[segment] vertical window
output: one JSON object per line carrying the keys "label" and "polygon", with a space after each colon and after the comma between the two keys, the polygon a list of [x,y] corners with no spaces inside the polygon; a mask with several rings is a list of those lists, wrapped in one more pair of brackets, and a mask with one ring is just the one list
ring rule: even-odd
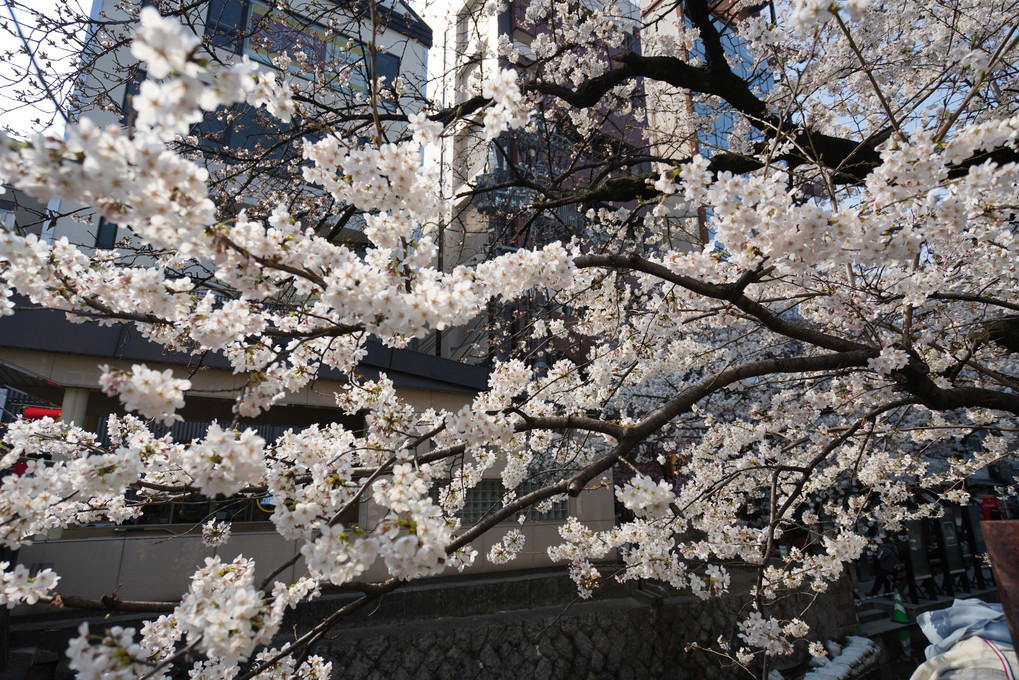
{"label": "vertical window", "polygon": [[268,131],[259,118],[257,110],[249,104],[242,102],[234,106],[232,122],[228,133],[229,144],[233,147],[243,149],[253,154],[257,153],[266,141]]}
{"label": "vertical window", "polygon": [[96,240],[95,247],[103,249],[112,249],[116,242],[117,231],[118,229],[116,224],[109,221],[104,218],[100,218],[96,233]]}
{"label": "vertical window", "polygon": [[529,35],[533,36],[534,27],[529,24],[526,18],[526,12],[530,2],[527,0],[514,0],[511,4],[511,14],[513,22],[512,28],[521,30]]}
{"label": "vertical window", "polygon": [[0,199],[0,230],[11,232],[14,231],[16,225],[15,204],[10,201]]}
{"label": "vertical window", "polygon": [[132,68],[130,72],[130,76],[125,83],[125,91],[121,107],[122,115],[121,123],[125,125],[131,125],[134,121],[134,113],[133,100],[140,90],[140,84],[146,77],[146,73],[136,68]]}
{"label": "vertical window", "polygon": [[209,37],[211,44],[228,49],[236,53],[241,53],[243,48],[243,40],[247,22],[248,4],[245,0],[211,0],[206,25],[206,33]]}
{"label": "vertical window", "polygon": [[380,78],[384,78],[387,84],[392,84],[399,74],[399,66],[400,62],[399,58],[391,54],[376,50],[375,59],[376,77]]}
{"label": "vertical window", "polygon": [[455,45],[457,57],[461,59],[465,58],[473,40],[480,37],[480,32],[477,24],[479,3],[471,3],[471,5],[461,10],[457,17],[456,26],[456,45]]}

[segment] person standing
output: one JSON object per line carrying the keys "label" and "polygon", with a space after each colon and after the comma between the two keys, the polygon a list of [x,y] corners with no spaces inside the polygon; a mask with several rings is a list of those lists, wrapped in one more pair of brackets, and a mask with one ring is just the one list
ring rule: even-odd
{"label": "person standing", "polygon": [[901,561],[898,551],[889,539],[881,539],[878,550],[874,558],[875,574],[874,584],[867,596],[874,596],[880,593],[889,593],[894,586],[894,580],[897,568]]}

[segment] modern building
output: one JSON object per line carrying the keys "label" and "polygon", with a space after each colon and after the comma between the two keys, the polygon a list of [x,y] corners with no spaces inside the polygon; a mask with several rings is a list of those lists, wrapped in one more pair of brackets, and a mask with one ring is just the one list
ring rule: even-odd
{"label": "modern building", "polygon": [[[558,240],[566,242],[585,229],[585,210],[602,206],[571,204],[545,210],[532,207],[540,194],[520,184],[519,178],[540,185],[561,188],[583,185],[594,173],[573,170],[577,166],[595,167],[602,158],[591,155],[591,148],[600,147],[607,158],[613,149],[624,148],[628,153],[643,146],[642,126],[628,114],[610,114],[597,131],[580,132],[565,121],[534,120],[526,129],[507,132],[489,141],[480,123],[483,110],[462,118],[452,132],[443,138],[435,159],[447,208],[441,226],[439,265],[446,270],[519,248],[538,246]],[[468,103],[480,95],[483,82],[509,67],[523,73],[526,80],[535,58],[530,46],[538,35],[555,31],[553,27],[529,20],[526,0],[510,0],[497,5],[476,0],[440,0],[428,4],[422,15],[433,28],[434,44],[429,56],[429,97],[441,109],[450,110]],[[487,315],[464,327],[450,328],[422,343],[422,347],[438,355],[478,362],[506,356],[517,350],[527,352],[530,312],[517,303],[509,307],[492,308]],[[618,4],[631,26],[627,48],[640,47],[636,34],[637,6],[624,2]],[[556,354],[569,353],[566,347],[530,351],[531,361],[540,365],[550,362]],[[609,5],[599,0],[584,0],[584,11],[599,12]],[[500,44],[519,57],[511,62]],[[619,54],[620,48],[605,47],[606,54]]]}
{"label": "modern building", "polygon": [[[698,154],[708,158],[718,150],[731,150],[734,133],[746,138],[753,137],[753,130],[737,128],[736,121],[742,117],[734,116],[724,106],[711,106],[699,101],[693,93],[658,81],[649,81],[645,86],[647,101],[647,141],[654,157],[679,160]],[[676,54],[685,60],[698,60],[703,58],[696,32],[686,14],[684,2],[665,0],[641,0],[642,44],[647,55]],[[723,46],[729,59],[729,66],[741,77],[759,89],[766,90],[770,87],[770,71],[754,61],[738,31],[739,23],[770,9],[769,0],[752,5],[738,3],[733,0],[716,0],[709,3],[712,19],[721,36]],[[705,210],[693,211],[675,196],[665,200],[668,219],[689,235],[690,247],[698,249],[709,243],[714,236],[708,232]],[[658,163],[656,169],[660,171],[669,169],[665,163]]]}
{"label": "modern building", "polygon": [[[335,116],[357,105],[374,72],[386,87],[399,77],[404,86],[393,90],[389,106],[412,112],[421,102],[431,30],[402,0],[344,6],[292,3],[285,14],[259,0],[212,0],[191,22],[224,57],[243,54],[271,69],[289,63],[297,76],[331,93]],[[78,527],[40,538],[20,552],[19,561],[33,568],[53,567],[63,576],[60,591],[93,598],[116,591],[124,598],[174,599],[186,589],[190,574],[206,554],[254,556],[263,575],[300,548],[272,531],[269,499],[248,499],[218,504],[164,505],[146,508],[141,519],[132,525]],[[244,383],[221,357],[175,354],[146,341],[131,327],[70,323],[61,312],[31,311],[0,318],[0,383],[15,411],[30,405],[59,409],[59,418],[104,435],[106,415],[123,412],[121,405],[98,389],[99,365],[127,368],[138,362],[192,380],[182,418],[169,432],[178,442],[202,436],[212,420],[232,420],[230,392]],[[286,159],[297,154],[301,137],[315,134],[313,124],[298,130],[262,118],[251,109],[240,107],[208,117],[184,143],[205,155],[222,206],[227,196],[237,197],[233,210],[254,206],[272,191],[272,173],[264,185],[247,186],[245,180],[264,161],[286,170]],[[487,386],[488,368],[413,350],[390,349],[372,340],[359,370],[368,379],[384,372],[395,383],[398,395],[418,409],[459,409]],[[64,204],[18,212],[12,199],[11,209],[1,213],[6,228],[33,232],[46,240],[64,237],[83,246],[112,247],[132,237],[109,222],[91,219],[84,207]],[[361,419],[345,416],[336,408],[334,394],[342,390],[345,376],[324,370],[315,382],[257,418],[244,421],[270,440],[287,429],[334,421],[357,430]],[[614,523],[611,489],[600,489],[557,504],[552,511],[522,526],[528,546],[517,560],[499,568],[480,558],[477,570],[547,566],[546,546],[559,541],[557,529],[567,515],[579,515],[596,530]],[[99,92],[116,105],[104,110],[78,112],[101,123],[131,120],[130,98],[140,75],[123,52],[106,55],[84,79],[82,101]],[[462,520],[470,525],[499,504],[501,489],[496,470],[471,493]],[[210,515],[234,521],[233,539],[220,550],[204,547],[197,524]],[[349,242],[360,237],[356,220],[338,224],[324,217],[320,232]],[[364,501],[347,520],[368,526],[379,518],[379,508]],[[122,8],[111,0],[98,0],[94,16],[123,17]],[[500,534],[474,544],[483,556]],[[321,214],[329,216],[335,207],[317,202]],[[280,578],[300,576],[301,563]],[[381,564],[366,577],[382,577]]]}

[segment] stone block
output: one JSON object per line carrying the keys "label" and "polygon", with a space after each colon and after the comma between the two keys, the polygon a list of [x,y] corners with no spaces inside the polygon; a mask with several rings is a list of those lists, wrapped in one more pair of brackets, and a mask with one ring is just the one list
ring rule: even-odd
{"label": "stone block", "polygon": [[553,675],[554,670],[552,662],[546,657],[540,659],[534,670],[533,678],[536,680],[551,680],[557,676]]}

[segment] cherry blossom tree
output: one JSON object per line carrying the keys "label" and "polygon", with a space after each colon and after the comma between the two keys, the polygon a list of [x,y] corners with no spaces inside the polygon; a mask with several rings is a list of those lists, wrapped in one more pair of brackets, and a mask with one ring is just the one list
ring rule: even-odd
{"label": "cherry blossom tree", "polygon": [[[336,109],[310,81],[222,57],[182,21],[186,7],[145,7],[132,30],[130,54],[144,69],[130,126],[99,127],[84,116],[69,122],[66,137],[0,138],[0,177],[35,199],[67,198],[131,230],[133,242],[116,252],[7,232],[0,234],[0,280],[5,313],[14,313],[14,294],[77,321],[132,324],[150,341],[184,353],[220,352],[247,381],[235,400],[236,422],[215,424],[204,438],[184,445],[153,435],[150,424],[174,422],[190,383],[144,366],[104,372],[102,387],[134,414],[109,419],[110,446],[78,427],[48,420],[14,422],[5,434],[0,469],[28,456],[27,473],[2,478],[0,541],[14,549],[50,528],[133,518],[143,503],[204,495],[274,495],[276,531],[299,542],[308,573],[296,582],[255,581],[252,560],[210,561],[195,573],[189,593],[141,630],[82,631],[68,652],[83,677],[167,674],[188,650],[203,654],[193,677],[328,677],[328,663],[307,653],[338,619],[409,581],[482,560],[511,561],[524,537],[512,529],[483,557],[471,545],[530,508],[617,479],[615,495],[634,518],[597,532],[573,518],[548,556],[565,562],[585,598],[603,578],[596,564],[618,550],[621,580],[652,579],[708,597],[728,591],[732,564],[757,568],[752,609],[732,643],[715,649],[752,673],[767,675],[769,660],[807,642],[802,621],[776,619],[770,605],[789,590],[824,591],[861,553],[873,526],[896,532],[905,520],[938,514],[941,500],[966,501],[965,478],[991,463],[1012,459],[1019,406],[1016,367],[1017,54],[1019,6],[1003,0],[793,2],[764,7],[690,0],[635,20],[632,8],[533,1],[525,12],[537,34],[524,53],[509,37],[485,46],[477,93],[452,107],[381,108],[379,86],[306,138],[285,179],[294,183],[286,195],[259,188],[257,162],[244,166],[242,183],[221,181],[222,163],[191,136],[202,118],[242,101],[281,121],[308,124]],[[464,195],[444,195],[428,150],[465,130],[486,143],[525,134],[570,139],[554,170],[539,176],[513,157],[498,184],[475,182],[466,193],[479,196],[514,188],[524,198],[508,221],[517,249],[458,266],[438,265],[439,234]],[[481,318],[495,320],[484,340],[497,346],[488,389],[459,411],[416,411],[398,397],[391,381],[356,377],[370,335],[396,347]],[[312,381],[323,366],[350,374],[338,408],[365,415],[364,431],[318,425],[268,442],[240,424]],[[4,563],[0,603],[90,604],[59,589],[58,575]],[[329,586],[363,594],[284,646],[275,641],[284,612]],[[491,469],[502,469],[503,504],[472,526],[456,519],[468,492]],[[543,243],[537,220],[566,206],[582,217],[582,229]],[[344,527],[338,517],[368,497],[387,511],[376,526]],[[336,217],[361,215],[366,249],[329,239]],[[980,449],[952,459],[935,458],[932,449],[979,434]],[[669,481],[639,471],[656,458],[676,469]],[[246,191],[258,207],[230,216],[223,207]],[[778,558],[773,548],[791,531],[811,536]],[[501,324],[498,308],[526,310],[528,323]],[[381,561],[391,577],[367,583],[362,574]],[[210,524],[207,541],[229,541],[229,528]],[[226,304],[209,293],[209,282],[230,293]],[[607,131],[626,119],[622,137]]]}

